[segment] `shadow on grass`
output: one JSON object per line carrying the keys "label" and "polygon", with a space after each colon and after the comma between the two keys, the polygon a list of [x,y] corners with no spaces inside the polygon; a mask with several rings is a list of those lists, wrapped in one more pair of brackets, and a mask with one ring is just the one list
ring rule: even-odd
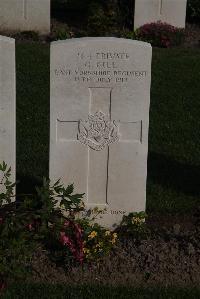
{"label": "shadow on grass", "polygon": [[183,193],[187,195],[196,196],[200,196],[200,190],[199,186],[200,182],[200,166],[190,165],[182,163],[176,161],[171,158],[161,154],[150,152],[148,156],[148,179],[150,183],[159,184],[165,187],[169,187],[174,190]]}
{"label": "shadow on grass", "polygon": [[107,298],[111,299],[115,298],[120,299],[129,299],[136,298],[134,299],[155,298],[167,298],[165,299],[172,298],[170,299],[177,298],[185,299],[192,298],[199,298],[200,294],[200,290],[197,288],[156,288],[135,288],[127,286],[120,286],[116,287],[106,286],[85,285],[79,286],[57,285],[41,284],[16,284],[10,286],[2,298],[5,299],[11,298],[15,299],[19,298],[21,299],[25,299],[32,298],[30,299],[39,298],[43,299],[46,298],[50,299],[53,298],[67,298],[90,299],[92,298],[97,299],[105,299]]}
{"label": "shadow on grass", "polygon": [[16,193],[17,195],[24,194],[35,194],[36,192],[35,186],[41,186],[42,184],[42,179],[34,177],[35,176],[20,175],[22,174],[17,173],[17,182],[18,182],[16,186]]}
{"label": "shadow on grass", "polygon": [[[148,181],[151,185],[151,183],[160,185],[165,189],[169,188],[175,191],[183,193],[186,195],[195,196],[200,196],[200,190],[199,186],[200,182],[200,166],[190,165],[178,162],[164,155],[150,152],[148,156]],[[18,180],[17,189],[17,194],[24,193],[35,193],[35,186],[41,186],[42,182],[42,177],[30,176],[17,173],[17,182]]]}

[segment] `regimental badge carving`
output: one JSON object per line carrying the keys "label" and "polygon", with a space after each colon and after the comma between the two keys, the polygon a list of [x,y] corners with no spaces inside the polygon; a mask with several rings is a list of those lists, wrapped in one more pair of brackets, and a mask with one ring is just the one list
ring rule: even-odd
{"label": "regimental badge carving", "polygon": [[110,144],[118,141],[119,139],[118,132],[118,128],[113,119],[113,121],[108,119],[104,113],[100,111],[99,111],[94,114],[95,115],[90,115],[88,116],[88,120],[84,121],[80,120],[78,128],[79,130],[77,137],[79,141],[83,144],[88,146],[92,149],[98,151],[99,151],[110,145]]}

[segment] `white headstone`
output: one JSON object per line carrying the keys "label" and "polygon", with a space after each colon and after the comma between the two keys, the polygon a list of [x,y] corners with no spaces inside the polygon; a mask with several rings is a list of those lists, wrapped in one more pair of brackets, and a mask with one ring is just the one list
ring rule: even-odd
{"label": "white headstone", "polygon": [[134,29],[136,29],[145,24],[159,21],[167,23],[180,28],[184,28],[185,26],[186,10],[187,0],[135,0],[134,24]]}
{"label": "white headstone", "polygon": [[107,208],[99,222],[109,227],[121,220],[123,215],[133,211],[145,211],[148,140],[149,107],[150,101],[151,55],[151,46],[146,43],[124,39],[110,38],[82,38],[63,41],[53,42],[51,46],[51,81],[50,122],[50,178],[54,181],[61,177],[65,184],[74,183],[77,192],[85,193],[85,201],[87,208],[91,209],[97,206],[101,209]]}
{"label": "white headstone", "polygon": [[37,31],[41,33],[49,33],[50,29],[50,0],[0,0],[0,30],[28,31],[27,30]]}
{"label": "white headstone", "polygon": [[[15,40],[7,37],[0,36],[0,162],[5,161],[8,166],[11,166],[11,170],[12,176],[11,178],[12,182],[15,182],[16,156],[16,94],[15,71]],[[1,185],[0,188],[1,191]]]}

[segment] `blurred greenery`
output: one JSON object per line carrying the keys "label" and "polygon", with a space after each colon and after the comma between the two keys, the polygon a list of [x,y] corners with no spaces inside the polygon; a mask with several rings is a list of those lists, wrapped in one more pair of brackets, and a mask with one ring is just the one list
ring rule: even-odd
{"label": "blurred greenery", "polygon": [[127,28],[133,31],[133,26],[134,4],[135,0],[80,0],[53,0],[51,6],[52,17],[57,20],[68,24],[69,26],[73,26],[81,28],[86,26],[89,32],[91,31],[98,35],[102,34],[98,31],[104,31],[114,27],[116,31],[117,26],[122,29]]}
{"label": "blurred greenery", "polygon": [[196,23],[200,23],[200,1],[198,0],[187,0],[187,21]]}

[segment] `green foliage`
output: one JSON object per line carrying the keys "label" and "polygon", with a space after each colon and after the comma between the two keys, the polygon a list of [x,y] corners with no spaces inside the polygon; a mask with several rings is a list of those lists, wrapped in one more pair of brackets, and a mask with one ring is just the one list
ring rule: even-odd
{"label": "green foliage", "polygon": [[85,1],[79,0],[51,0],[52,10],[60,8],[68,10],[78,10],[87,9],[89,0],[83,0]]}
{"label": "green foliage", "polygon": [[104,256],[109,254],[114,245],[116,244],[117,240],[117,233],[112,231],[108,229],[102,228],[99,224],[91,222],[89,219],[85,218],[81,219],[78,219],[79,223],[83,229],[83,251],[85,255],[85,259],[91,261],[91,260],[96,261],[100,258]]}
{"label": "green foliage", "polygon": [[127,29],[132,30],[133,26],[133,22],[134,0],[69,0],[53,0],[52,3],[52,8],[53,18],[58,20],[69,25],[73,32],[76,37],[85,36],[106,36],[110,35],[119,36],[121,31]]}
{"label": "green foliage", "polygon": [[137,39],[136,34],[134,31],[123,30],[121,34],[121,37],[129,39]]}
{"label": "green foliage", "polygon": [[189,21],[198,22],[199,24],[200,20],[200,1],[198,0],[188,0],[187,3],[187,18]]}
{"label": "green foliage", "polygon": [[10,169],[4,161],[1,165],[0,163],[0,171],[1,175],[0,184],[1,191],[0,196],[0,208],[3,204],[8,203],[10,203],[12,198],[14,195],[14,188],[16,184],[11,182],[10,180],[11,172],[11,166]]}
{"label": "green foliage", "polygon": [[109,32],[113,30],[115,26],[116,28],[118,21],[118,9],[117,11],[116,5],[114,1],[95,1],[90,3],[88,15],[88,33],[91,35],[99,36],[104,35]]}
{"label": "green foliage", "polygon": [[[73,185],[69,185],[66,189],[58,180],[55,184],[51,185],[49,180],[44,179],[42,187],[36,187],[37,195],[24,195],[16,199],[19,201],[11,203],[11,196],[13,196],[15,184],[10,182],[9,178],[11,174],[11,170],[4,162],[0,165],[0,169],[2,173],[1,187],[6,190],[0,194],[1,199],[0,214],[0,278],[21,278],[30,268],[30,261],[34,251],[40,243],[47,244],[47,237],[52,234],[52,226],[60,229],[65,219],[74,219],[76,212],[80,212],[83,208],[82,201],[83,194],[73,194],[74,189]],[[63,214],[63,208],[66,215],[65,217]]]}
{"label": "green foliage", "polygon": [[14,35],[15,38],[19,40],[26,40],[37,41],[39,40],[39,36],[38,32],[29,30],[25,31],[22,31]]}
{"label": "green foliage", "polygon": [[117,3],[118,11],[118,15],[120,26],[121,28],[126,29],[132,30],[134,26],[134,14],[135,0],[118,0]]}
{"label": "green foliage", "polygon": [[120,232],[121,235],[127,234],[131,235],[135,238],[137,239],[141,239],[142,238],[148,234],[148,231],[145,220],[146,220],[147,216],[148,215],[144,212],[143,211],[139,212],[134,212],[130,213],[126,216],[124,215],[121,223],[119,228]]}
{"label": "green foliage", "polygon": [[168,48],[173,46],[177,46],[183,43],[184,39],[184,29],[177,28],[173,26],[166,23],[163,23],[159,21],[160,22],[146,24],[137,29],[135,33],[136,39],[151,43],[152,46]]}
{"label": "green foliage", "polygon": [[[61,183],[60,185],[60,180],[59,180],[54,184],[51,186],[50,182],[51,181],[44,178],[42,187],[36,187],[37,194],[38,198],[37,200],[40,204],[40,211],[41,219],[48,220],[54,212],[55,211],[61,213],[62,207],[63,206],[67,215],[73,218],[74,218],[75,211],[76,212],[78,212],[82,210],[82,203],[81,201],[84,194],[72,194],[74,190],[74,188],[73,184],[65,188]],[[34,206],[34,202],[33,200],[33,204]]]}
{"label": "green foliage", "polygon": [[12,278],[21,278],[29,273],[30,273],[30,263],[31,257],[36,245],[30,238],[29,234],[14,214],[8,215],[7,213],[6,217],[8,218],[2,220],[0,230],[0,277],[4,280]]}
{"label": "green foliage", "polygon": [[[94,223],[95,216],[91,217],[84,215],[84,211],[83,194],[75,194],[73,184],[69,185],[65,188],[59,180],[52,185],[50,181],[44,178],[42,186],[36,188],[36,194],[22,194],[17,196],[17,201],[11,204],[11,196],[13,196],[15,185],[8,180],[11,174],[11,169],[3,162],[0,166],[2,173],[1,185],[5,188],[5,192],[0,194],[1,199],[0,214],[0,279],[13,278],[22,278],[29,270],[31,273],[31,258],[37,247],[44,247],[49,253],[50,258],[55,262],[66,267],[72,262],[82,263],[88,260],[95,260],[100,257],[109,253],[116,241],[117,234],[103,228],[99,225]],[[83,217],[79,218],[81,212]]]}
{"label": "green foliage", "polygon": [[33,243],[29,239],[27,232],[24,226],[22,218],[17,214],[16,206],[11,204],[11,200],[14,195],[14,191],[15,183],[12,183],[9,179],[11,175],[11,168],[8,168],[7,164],[4,162],[0,165],[0,169],[2,176],[1,182],[0,205],[0,276],[1,280],[5,280],[8,276],[11,277],[16,277],[18,278],[28,272],[28,262],[30,258],[30,253],[33,247]]}
{"label": "green foliage", "polygon": [[53,26],[50,38],[52,40],[65,40],[70,38],[73,37],[73,32],[71,32],[69,27],[68,25],[63,23],[62,26],[60,23],[58,27],[58,25],[56,22],[54,26]]}
{"label": "green foliage", "polygon": [[71,38],[71,34],[68,27],[66,25],[65,27],[67,28],[60,28],[56,29],[53,33],[53,39],[56,40],[63,40]]}

